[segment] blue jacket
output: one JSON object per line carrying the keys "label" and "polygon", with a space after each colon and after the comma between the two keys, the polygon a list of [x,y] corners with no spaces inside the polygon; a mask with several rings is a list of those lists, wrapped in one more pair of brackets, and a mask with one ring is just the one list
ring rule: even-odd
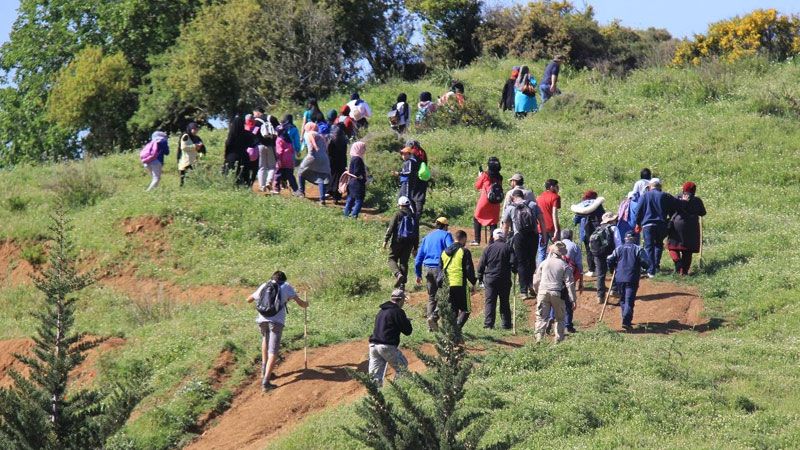
{"label": "blue jacket", "polygon": [[158,151],[158,155],[157,159],[163,166],[164,160],[164,156],[169,155],[169,149],[168,142],[166,139],[159,141],[157,145]]}
{"label": "blue jacket", "polygon": [[301,151],[301,145],[299,132],[296,126],[292,125],[288,129],[288,133],[291,142],[296,154],[299,154]]}
{"label": "blue jacket", "polygon": [[441,259],[441,253],[453,243],[452,235],[447,231],[438,229],[431,232],[424,238],[419,247],[415,260],[415,273],[418,278],[422,278],[422,266],[431,267],[439,267]]}
{"label": "blue jacket", "polygon": [[675,213],[677,206],[677,200],[671,195],[658,190],[650,190],[645,193],[639,201],[639,207],[636,218],[636,224],[643,227],[649,225],[667,224],[668,219]]}
{"label": "blue jacket", "polygon": [[638,284],[642,269],[650,268],[645,253],[641,247],[632,243],[626,243],[621,246],[616,248],[612,254],[607,257],[607,261],[610,269],[616,268],[614,275],[614,281],[618,283],[633,283]]}

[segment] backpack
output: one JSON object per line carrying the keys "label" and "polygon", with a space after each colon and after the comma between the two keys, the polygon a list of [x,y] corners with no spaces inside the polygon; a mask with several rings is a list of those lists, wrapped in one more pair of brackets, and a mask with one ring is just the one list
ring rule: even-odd
{"label": "backpack", "polygon": [[399,222],[397,235],[398,241],[403,242],[408,242],[416,238],[417,234],[416,218],[414,214],[403,214]]}
{"label": "backpack", "polygon": [[427,117],[429,112],[429,108],[418,108],[417,112],[415,116],[415,122],[416,124],[420,124],[425,121]]}
{"label": "backpack", "polygon": [[426,162],[423,161],[420,165],[420,167],[418,171],[418,178],[422,181],[429,181],[431,177],[431,172]]}
{"label": "backpack", "polygon": [[391,110],[387,114],[389,122],[391,126],[395,126],[399,125],[400,121],[400,117],[401,113],[396,109],[396,105],[394,105]]}
{"label": "backpack", "polygon": [[514,231],[517,233],[529,235],[534,233],[535,228],[533,215],[530,207],[523,203],[515,204],[514,218],[516,218],[516,226],[520,227]]}
{"label": "backpack", "polygon": [[600,225],[591,235],[589,239],[589,249],[593,255],[606,255],[612,253],[615,245],[610,225]]}
{"label": "backpack", "polygon": [[146,164],[151,162],[157,159],[159,155],[158,144],[159,141],[153,140],[145,145],[142,149],[139,154],[141,163]]}
{"label": "backpack", "polygon": [[495,204],[499,204],[503,202],[504,198],[504,192],[500,182],[496,181],[493,181],[487,194],[487,198],[490,203]]}
{"label": "backpack", "polygon": [[274,280],[270,280],[263,289],[259,298],[256,304],[256,309],[263,317],[268,318],[277,315],[283,307],[281,304],[279,295],[280,287]]}

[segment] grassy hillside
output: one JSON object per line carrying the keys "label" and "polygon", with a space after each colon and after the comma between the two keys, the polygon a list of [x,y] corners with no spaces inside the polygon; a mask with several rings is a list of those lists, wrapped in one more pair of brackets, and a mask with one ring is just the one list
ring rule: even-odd
{"label": "grassy hillside", "polygon": [[[415,135],[427,150],[439,181],[428,197],[429,218],[444,212],[459,225],[469,227],[476,197],[472,186],[478,165],[493,155],[501,159],[506,177],[519,170],[536,192],[546,178],[560,179],[565,209],[587,189],[595,189],[613,205],[629,190],[641,167],[650,167],[664,182],[666,191],[676,192],[684,181],[694,180],[710,214],[705,221],[705,270],[693,279],[674,281],[699,285],[715,330],[707,333],[683,332],[668,336],[622,335],[603,329],[578,334],[561,345],[530,347],[486,356],[472,380],[470,402],[493,409],[484,445],[512,443],[523,449],[555,444],[568,447],[785,448],[800,446],[800,395],[797,391],[800,317],[796,205],[800,203],[797,112],[799,64],[748,60],[733,66],[710,65],[695,69],[653,69],[634,73],[625,80],[606,79],[590,72],[562,73],[562,94],[539,113],[520,122],[502,115],[503,129],[446,128]],[[253,312],[243,297],[276,268],[283,268],[295,284],[312,293],[313,345],[367,337],[376,305],[385,297],[391,283],[380,246],[383,230],[381,222],[344,220],[336,211],[294,199],[260,197],[231,187],[216,175],[223,133],[204,133],[211,150],[210,162],[180,190],[173,155],[168,156],[163,185],[151,195],[142,192],[148,181],[133,152],[69,166],[21,167],[0,174],[0,238],[14,241],[24,259],[35,262],[42,252],[48,212],[63,199],[75,198],[70,210],[83,263],[103,274],[128,273],[128,283],[115,283],[113,275],[85,292],[77,326],[90,333],[125,336],[127,345],[102,359],[100,383],[143,365],[151,370],[150,394],[116,444],[120,448],[164,448],[182,443],[193,430],[196,416],[229,402],[233,388],[253,370],[258,344]],[[340,427],[355,420],[352,407],[341,407],[318,416],[276,444],[276,448],[353,448]],[[34,288],[5,281],[0,292],[0,339],[30,335],[34,325],[26,315],[37,297]],[[487,60],[451,74],[466,83],[467,95],[493,110],[511,61]],[[441,74],[414,84],[395,82],[364,90],[377,115],[373,128],[381,128],[383,113],[401,90],[414,99],[422,90],[443,93],[446,77]],[[368,200],[379,205],[387,205],[387,171],[397,165],[397,156],[371,149],[366,158],[378,181]],[[221,351],[230,349],[237,361],[235,373],[218,386],[208,373]],[[303,326],[291,317],[285,335],[289,348],[297,347]],[[126,225],[145,215],[164,226],[133,233]],[[243,293],[225,302],[212,301],[217,288]],[[478,339],[487,336],[472,319],[467,331]],[[323,110],[340,105],[344,97],[323,102]],[[177,292],[189,292],[193,298],[176,301]],[[84,189],[86,175],[98,185]],[[418,331],[412,343],[428,337]],[[532,64],[539,76],[544,64]]]}

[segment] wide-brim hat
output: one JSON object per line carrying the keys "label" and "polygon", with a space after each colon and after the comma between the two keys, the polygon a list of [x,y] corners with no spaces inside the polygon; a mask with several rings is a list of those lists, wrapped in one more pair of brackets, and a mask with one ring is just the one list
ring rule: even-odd
{"label": "wide-brim hat", "polygon": [[612,222],[617,220],[618,219],[618,215],[610,212],[605,212],[602,217],[601,224],[604,224]]}

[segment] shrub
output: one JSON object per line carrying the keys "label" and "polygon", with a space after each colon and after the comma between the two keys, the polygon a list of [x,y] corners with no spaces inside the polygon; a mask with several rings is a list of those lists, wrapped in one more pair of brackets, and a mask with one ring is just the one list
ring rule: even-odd
{"label": "shrub", "polygon": [[41,243],[36,243],[31,245],[24,247],[21,252],[21,257],[32,265],[35,266],[39,266],[45,262],[46,256],[44,248]]}
{"label": "shrub", "polygon": [[6,199],[6,207],[9,211],[14,212],[20,212],[26,209],[29,202],[29,199],[23,197],[18,195],[13,195]]}
{"label": "shrub", "polygon": [[432,129],[450,126],[467,126],[482,129],[501,129],[505,127],[504,123],[500,119],[497,115],[486,107],[486,103],[467,98],[462,107],[454,102],[450,102],[441,107],[434,113],[429,115],[427,119],[426,126]]}
{"label": "shrub", "polygon": [[57,171],[54,181],[47,183],[44,187],[54,193],[58,203],[75,208],[95,205],[99,201],[110,196],[113,191],[110,184],[106,182],[104,177],[95,168],[92,162],[87,161],[67,163]]}
{"label": "shrub", "polygon": [[362,296],[376,291],[380,289],[379,280],[377,276],[372,274],[350,273],[346,273],[337,277],[334,283],[334,289],[349,296]]}
{"label": "shrub", "polygon": [[404,146],[404,140],[395,133],[388,131],[386,132],[370,132],[361,140],[367,144],[368,152],[371,154],[384,153],[398,153]]}
{"label": "shrub", "polygon": [[565,114],[589,115],[597,111],[604,112],[607,108],[603,102],[589,98],[586,98],[578,94],[566,93],[551,98],[548,102],[546,110],[549,111],[559,112]]}

